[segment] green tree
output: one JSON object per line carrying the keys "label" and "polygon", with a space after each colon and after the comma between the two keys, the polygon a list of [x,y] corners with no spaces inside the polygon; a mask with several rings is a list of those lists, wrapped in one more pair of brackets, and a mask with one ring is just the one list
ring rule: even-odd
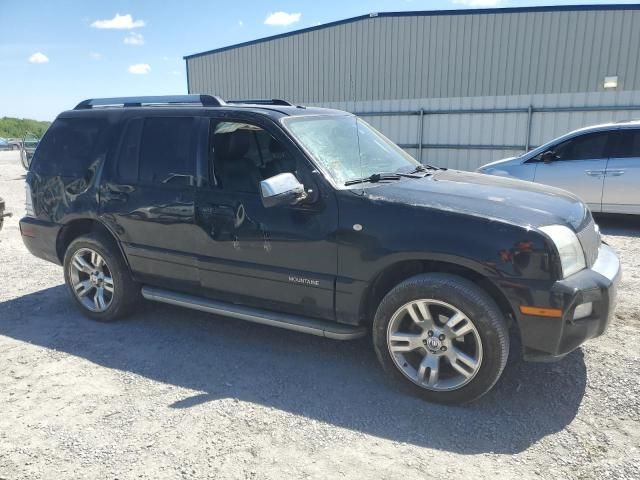
{"label": "green tree", "polygon": [[8,117],[2,117],[0,120],[0,137],[9,138],[21,138],[25,136],[34,136],[40,138],[48,128],[51,122],[43,121],[38,121],[30,119],[23,119]]}

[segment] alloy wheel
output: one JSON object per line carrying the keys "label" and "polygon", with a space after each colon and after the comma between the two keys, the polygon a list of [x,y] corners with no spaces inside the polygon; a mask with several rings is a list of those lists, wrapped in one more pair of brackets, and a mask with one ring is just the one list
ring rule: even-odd
{"label": "alloy wheel", "polygon": [[101,255],[92,249],[86,248],[82,248],[75,252],[69,265],[69,277],[71,281],[71,287],[76,297],[84,307],[93,312],[100,313],[106,311],[113,301],[114,289],[114,284],[110,269]]}
{"label": "alloy wheel", "polygon": [[470,382],[478,372],[482,363],[482,344],[479,333],[472,321],[459,309],[448,303],[432,299],[418,299],[405,304],[394,313],[389,323],[387,333],[387,345],[392,359],[398,369],[412,382],[426,389],[436,391],[448,391],[458,389]]}

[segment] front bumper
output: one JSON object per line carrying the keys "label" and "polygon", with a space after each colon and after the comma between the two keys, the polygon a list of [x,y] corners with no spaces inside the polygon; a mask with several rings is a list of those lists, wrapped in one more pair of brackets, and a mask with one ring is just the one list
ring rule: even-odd
{"label": "front bumper", "polygon": [[[607,244],[602,244],[596,261],[592,268],[583,270],[563,280],[557,281],[550,290],[557,306],[561,307],[563,314],[561,318],[549,318],[530,316],[519,318],[519,324],[523,345],[525,361],[551,361],[560,359],[583,344],[587,340],[602,335],[606,329],[615,309],[617,288],[621,277],[620,261],[614,251]],[[577,306],[592,301],[593,309],[589,316],[575,320],[574,313]]]}

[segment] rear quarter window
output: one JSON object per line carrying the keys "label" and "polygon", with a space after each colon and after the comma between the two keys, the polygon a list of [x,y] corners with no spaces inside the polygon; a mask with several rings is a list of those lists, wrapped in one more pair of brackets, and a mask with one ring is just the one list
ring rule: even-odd
{"label": "rear quarter window", "polygon": [[47,131],[36,151],[32,164],[31,170],[41,175],[56,176],[81,177],[85,175],[88,168],[104,154],[98,146],[107,128],[107,121],[103,119],[77,118],[58,118]]}

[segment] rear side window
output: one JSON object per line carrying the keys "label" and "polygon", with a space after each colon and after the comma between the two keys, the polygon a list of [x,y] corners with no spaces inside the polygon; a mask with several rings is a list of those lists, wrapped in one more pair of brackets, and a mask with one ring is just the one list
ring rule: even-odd
{"label": "rear side window", "polygon": [[611,134],[610,151],[608,156],[611,158],[640,158],[640,130],[620,130]]}
{"label": "rear side window", "polygon": [[31,169],[36,173],[43,175],[57,176],[81,177],[85,175],[88,168],[105,153],[99,146],[100,140],[104,135],[107,125],[106,120],[91,118],[58,118],[51,126],[38,146]]}
{"label": "rear side window", "polygon": [[137,181],[138,177],[140,138],[143,125],[143,119],[134,119],[127,123],[126,131],[123,137],[118,156],[117,171],[117,175],[119,179],[133,182]]}
{"label": "rear side window", "polygon": [[175,117],[171,118],[155,117],[145,119],[142,135],[139,159],[139,179],[142,183],[191,184],[195,175],[195,156],[192,150],[193,143],[192,138],[194,130],[194,119],[190,117]]}
{"label": "rear side window", "polygon": [[196,168],[194,142],[194,125],[195,119],[191,117],[152,117],[131,119],[127,124],[119,148],[116,175],[119,180],[129,182],[147,184],[182,185],[191,185],[196,174]]}

